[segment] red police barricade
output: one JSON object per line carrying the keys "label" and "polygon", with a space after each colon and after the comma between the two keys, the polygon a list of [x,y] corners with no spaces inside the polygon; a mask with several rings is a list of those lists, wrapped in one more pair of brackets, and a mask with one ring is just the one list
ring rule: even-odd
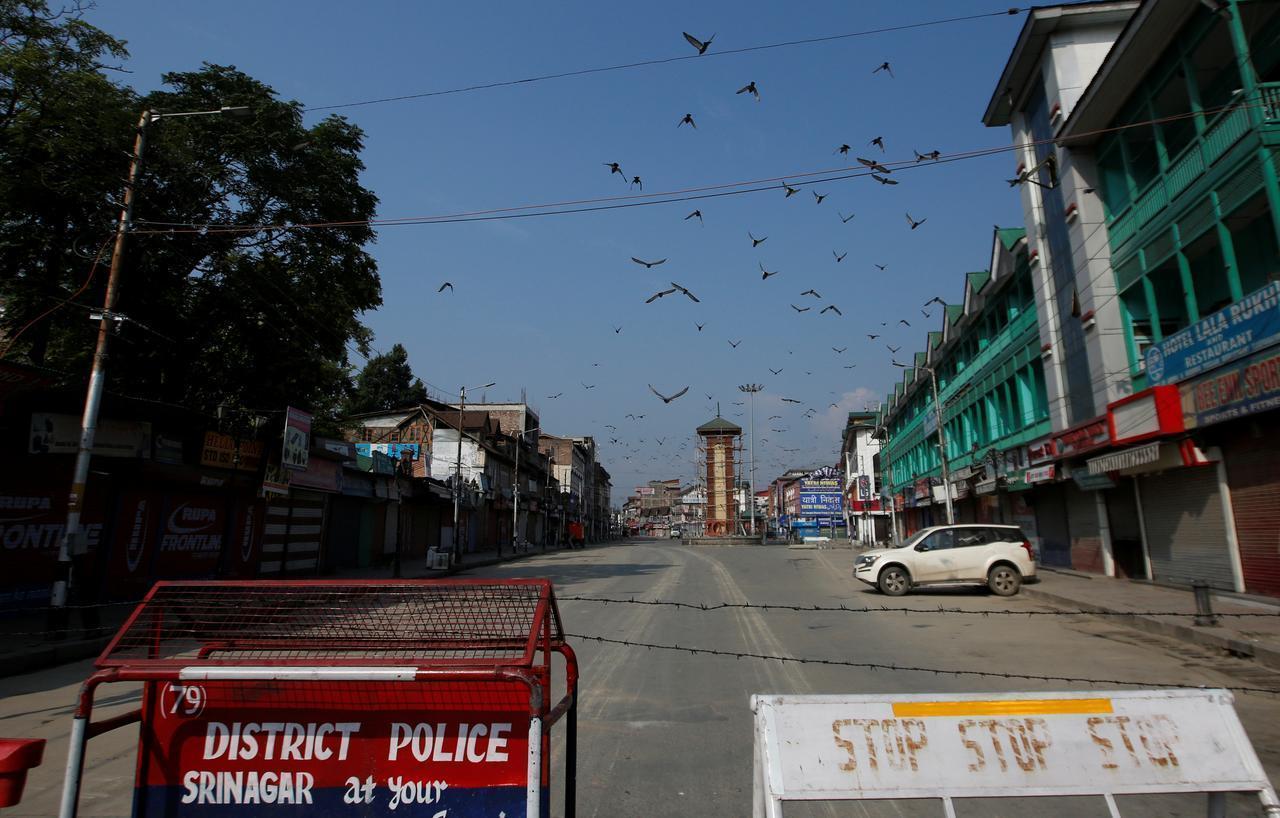
{"label": "red police barricade", "polygon": [[[577,664],[565,637],[549,580],[158,582],[96,661],[97,670],[83,685],[73,723],[60,816],[76,815],[87,739],[124,725],[141,722],[133,813],[134,817],[322,815],[539,818],[550,813],[550,727],[565,717],[565,816],[574,816]],[[94,691],[104,682],[145,682],[139,710],[91,722]],[[563,656],[563,677],[553,681],[554,653]],[[553,689],[563,697],[551,708]]]}

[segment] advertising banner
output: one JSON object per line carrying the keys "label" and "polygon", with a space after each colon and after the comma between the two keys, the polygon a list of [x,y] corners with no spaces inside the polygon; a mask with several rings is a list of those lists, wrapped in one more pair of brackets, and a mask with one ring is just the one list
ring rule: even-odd
{"label": "advertising banner", "polygon": [[[151,455],[151,423],[100,419],[96,428],[92,455],[96,457],[118,457],[134,459],[149,459]],[[79,448],[82,428],[80,418],[72,415],[41,413],[32,413],[28,452],[32,454],[76,454]]]}
{"label": "advertising banner", "polygon": [[283,440],[282,467],[291,470],[305,470],[309,462],[310,441],[312,418],[312,414],[287,406]]}
{"label": "advertising banner", "polygon": [[161,527],[153,577],[161,579],[200,578],[215,576],[224,544],[226,524],[225,510],[226,498],[213,495],[173,495],[168,500]]}
{"label": "advertising banner", "polygon": [[[37,488],[0,488],[0,552],[5,570],[0,580],[0,607],[45,604],[48,600],[50,584],[59,574],[57,558],[66,522],[65,487],[56,492]],[[102,491],[90,491],[82,519],[82,527],[91,553],[98,553],[103,535]]]}
{"label": "advertising banner", "polygon": [[1280,342],[1280,281],[1274,281],[1242,299],[1149,347],[1145,354],[1145,367],[1149,385],[1175,383],[1274,345]]}
{"label": "advertising banner", "polygon": [[1191,429],[1251,415],[1280,407],[1280,349],[1271,349],[1237,362],[1217,371],[1180,385],[1179,389],[1184,427]]}
{"label": "advertising banner", "polygon": [[262,441],[238,439],[233,436],[207,430],[204,437],[201,455],[201,465],[206,466],[252,472],[256,472],[261,464],[263,446]]}
{"label": "advertising banner", "polygon": [[800,513],[807,516],[820,515],[840,515],[842,511],[842,492],[839,478],[805,478],[800,481]]}
{"label": "advertising banner", "polygon": [[[529,695],[525,685],[509,683],[480,684],[395,682],[206,682],[195,684],[150,683],[146,688],[134,813],[152,818],[241,815],[264,816],[329,815],[390,816],[525,816],[528,771]],[[541,786],[543,814],[549,814],[548,764],[544,764]]]}

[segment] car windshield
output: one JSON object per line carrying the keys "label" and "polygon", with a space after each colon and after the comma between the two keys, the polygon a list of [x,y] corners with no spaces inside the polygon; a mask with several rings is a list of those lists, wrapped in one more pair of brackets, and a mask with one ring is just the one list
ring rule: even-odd
{"label": "car windshield", "polygon": [[898,546],[898,548],[906,548],[913,547],[927,536],[931,531],[931,529],[924,529],[917,532],[910,537]]}

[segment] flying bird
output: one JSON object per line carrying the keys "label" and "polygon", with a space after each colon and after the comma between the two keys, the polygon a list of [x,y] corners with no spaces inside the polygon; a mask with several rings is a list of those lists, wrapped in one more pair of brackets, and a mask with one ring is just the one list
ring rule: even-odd
{"label": "flying bird", "polygon": [[833,155],[838,154],[846,156],[850,153],[851,147],[847,144],[843,144],[833,151]]}
{"label": "flying bird", "polygon": [[816,290],[812,289],[808,289],[800,294],[802,296],[811,295],[820,300],[822,296]]}
{"label": "flying bird", "polygon": [[910,326],[909,322],[905,319],[899,319],[898,323],[904,325],[908,327],[910,327]]}
{"label": "flying bird", "polygon": [[843,354],[847,349],[847,347],[840,348],[832,347],[832,350],[838,354]]}
{"label": "flying bird", "polygon": [[866,167],[878,172],[888,174],[892,172],[889,168],[876,161],[857,156],[857,161]]}
{"label": "flying bird", "polygon": [[745,86],[737,91],[736,94],[751,93],[757,102],[760,101],[760,95],[755,83],[755,81],[751,81]]}
{"label": "flying bird", "polygon": [[767,271],[760,262],[759,266],[762,273],[762,280],[767,280],[768,277],[778,274],[781,271]]}
{"label": "flying bird", "polygon": [[580,382],[583,387],[587,390],[591,389],[595,387],[595,385],[588,385],[582,382]]}
{"label": "flying bird", "polygon": [[837,263],[841,263],[848,254],[847,250],[844,254],[837,254],[833,249],[833,255]]}
{"label": "flying bird", "polygon": [[560,392],[562,393],[555,393],[557,394],[547,396],[547,399],[558,399],[564,393]]}
{"label": "flying bird", "polygon": [[877,339],[881,335],[877,334],[867,334],[868,339],[873,341]]}
{"label": "flying bird", "polygon": [[673,287],[672,289],[662,290],[658,292],[646,299],[645,303],[648,304],[667,295],[677,292]]}
{"label": "flying bird", "polygon": [[769,370],[772,374],[776,376],[780,374],[784,370],[780,368],[776,370],[769,368]]}
{"label": "flying bird", "polygon": [[716,35],[714,34],[704,42],[700,40],[687,32],[682,32],[687,42],[697,50],[699,55],[704,55]]}
{"label": "flying bird", "polygon": [[913,219],[909,213],[906,213],[906,218],[910,226],[910,229],[914,230],[923,224],[927,221],[927,217],[918,221]]}
{"label": "flying bird", "polygon": [[784,198],[788,198],[795,194],[799,192],[799,189],[791,187],[785,183],[785,180],[782,185],[785,191],[785,195]]}
{"label": "flying bird", "polygon": [[665,258],[651,262],[640,259],[635,257],[631,257],[631,260],[636,263],[644,266],[648,269],[663,264],[667,259]]}
{"label": "flying bird", "polygon": [[659,446],[663,446],[665,442],[665,438],[655,438],[655,439]]}
{"label": "flying bird", "polygon": [[608,163],[601,163],[610,169],[611,174],[617,174],[622,176],[625,183],[626,179],[625,174],[620,167],[619,163],[615,162]]}
{"label": "flying bird", "polygon": [[441,284],[436,293],[442,293],[445,289],[449,289],[452,292],[454,289],[454,285],[450,282],[446,281],[442,284]]}
{"label": "flying bird", "polygon": [[804,401],[784,397],[780,399],[784,402],[794,404],[802,404]]}
{"label": "flying bird", "polygon": [[846,365],[842,368],[849,369],[856,368],[856,364],[852,364],[848,365]]}
{"label": "flying bird", "polygon": [[945,308],[947,306],[945,301],[941,298],[936,296],[925,302],[924,306],[928,306],[931,304],[936,303]]}
{"label": "flying bird", "polygon": [[688,391],[689,387],[687,386],[675,393],[669,396],[664,395],[657,390],[649,383],[649,389],[657,396],[662,399],[665,404],[669,404],[676,399],[684,395]]}
{"label": "flying bird", "polygon": [[821,204],[828,194],[819,194],[815,191],[811,191],[816,200],[815,203],[817,204]]}
{"label": "flying bird", "polygon": [[762,238],[757,239],[750,231],[748,234],[752,242],[753,249],[763,242],[767,241],[768,237],[767,236]]}
{"label": "flying bird", "polygon": [[706,324],[701,324],[695,323],[695,328],[696,326],[697,331],[701,332]]}
{"label": "flying bird", "polygon": [[882,136],[878,136],[870,140],[868,144],[876,146],[883,152],[885,151],[884,143]]}
{"label": "flying bird", "polygon": [[838,215],[843,223],[847,224],[851,220],[855,217],[856,214],[852,214],[846,218],[843,213],[838,211]]}
{"label": "flying bird", "polygon": [[736,348],[740,345],[741,341],[741,340],[735,342],[730,340],[731,341],[727,341],[732,348]]}
{"label": "flying bird", "polygon": [[699,220],[700,224],[704,224],[703,217],[700,209],[699,209],[692,212],[683,219],[688,220],[696,217]]}
{"label": "flying bird", "polygon": [[696,129],[696,124],[691,113],[686,113],[683,118],[679,122],[677,126],[678,128],[685,124],[689,124],[692,128]]}
{"label": "flying bird", "polygon": [[768,420],[778,419],[782,419],[784,417],[780,415],[769,416]]}
{"label": "flying bird", "polygon": [[829,305],[822,310],[821,310],[820,314],[824,314],[829,311],[833,311],[838,315],[843,315],[843,314],[836,305]]}
{"label": "flying bird", "polygon": [[802,313],[810,310],[810,307],[803,307],[803,308],[793,304],[789,305],[797,312]]}
{"label": "flying bird", "polygon": [[873,173],[872,178],[883,185],[897,185],[900,183],[898,181],[881,176]]}
{"label": "flying bird", "polygon": [[619,326],[614,326],[613,329],[615,333],[616,334],[620,334],[623,327]]}
{"label": "flying bird", "polygon": [[886,345],[886,347],[892,354],[896,354],[901,348],[901,346],[895,347],[891,345]]}
{"label": "flying bird", "polygon": [[931,318],[931,314],[926,310],[922,309],[920,310],[924,318],[929,319]]}
{"label": "flying bird", "polygon": [[635,188],[637,185],[642,192],[643,186],[640,176],[634,176],[630,183],[630,187]]}
{"label": "flying bird", "polygon": [[672,286],[677,290],[696,303],[700,303],[700,300],[685,287],[675,282],[671,282]]}
{"label": "flying bird", "polygon": [[937,161],[940,157],[940,151],[936,150],[923,154],[918,151],[914,151],[916,164],[917,163],[928,160]]}
{"label": "flying bird", "polygon": [[892,79],[894,76],[889,62],[885,61],[873,70],[873,74],[883,71],[887,72]]}

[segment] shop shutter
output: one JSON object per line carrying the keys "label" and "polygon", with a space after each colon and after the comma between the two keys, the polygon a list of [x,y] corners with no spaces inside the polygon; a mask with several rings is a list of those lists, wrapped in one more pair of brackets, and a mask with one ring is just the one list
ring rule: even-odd
{"label": "shop shutter", "polygon": [[1081,490],[1074,482],[1062,483],[1066,501],[1068,527],[1070,538],[1070,549],[1071,567],[1076,570],[1100,574],[1104,572],[1098,515],[1097,500],[1094,492]]}
{"label": "shop shutter", "polygon": [[1223,448],[1246,592],[1280,596],[1280,499],[1280,467],[1280,447],[1270,435],[1257,438],[1250,435],[1242,435]]}
{"label": "shop shutter", "polygon": [[266,521],[259,574],[264,575],[317,574],[327,506],[327,496],[321,493],[294,489],[288,497],[276,497],[268,500]]}
{"label": "shop shutter", "polygon": [[1234,585],[1216,468],[1212,466],[1182,468],[1140,477],[1141,507],[1154,581],[1187,585],[1202,578],[1215,588],[1233,591]]}
{"label": "shop shutter", "polygon": [[1039,561],[1046,566],[1068,568],[1072,566],[1069,534],[1067,526],[1067,512],[1062,484],[1040,484],[1033,493],[1033,500],[1037,528],[1040,541]]}

